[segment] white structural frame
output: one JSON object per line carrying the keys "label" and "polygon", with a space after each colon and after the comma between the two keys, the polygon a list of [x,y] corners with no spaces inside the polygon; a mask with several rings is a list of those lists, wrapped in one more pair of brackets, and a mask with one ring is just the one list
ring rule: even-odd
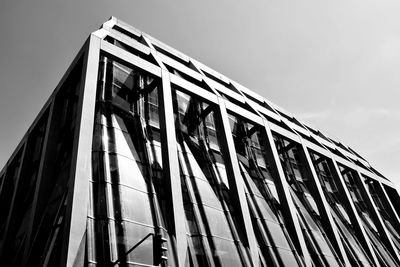
{"label": "white structural frame", "polygon": [[[364,247],[375,265],[379,267],[379,262],[361,222],[339,169],[339,164],[355,172],[363,195],[371,209],[375,224],[394,258],[400,265],[400,257],[390,237],[363,178],[368,177],[383,193],[384,201],[391,215],[395,220],[395,226],[400,229],[400,217],[387,193],[386,188],[397,191],[395,185],[372,168],[368,162],[357,154],[353,150],[298,121],[290,114],[261,96],[210,68],[117,19],[113,17],[96,32],[92,33],[51,96],[0,173],[0,177],[4,177],[10,164],[19,152],[25,150],[28,137],[44,113],[48,111],[48,128],[52,118],[55,96],[63,82],[79,60],[83,57],[83,67],[81,91],[75,137],[70,184],[72,190],[68,200],[63,246],[67,252],[62,259],[62,266],[76,266],[83,263],[82,243],[86,234],[87,208],[89,204],[89,179],[92,175],[91,154],[99,60],[102,53],[110,55],[162,79],[162,89],[159,97],[161,137],[163,141],[163,163],[171,192],[174,192],[172,203],[174,214],[175,237],[178,250],[177,264],[184,267],[187,250],[183,203],[179,175],[179,166],[176,143],[171,86],[175,85],[192,95],[215,105],[223,126],[230,163],[227,169],[230,175],[229,183],[238,208],[242,215],[241,219],[246,229],[245,234],[253,265],[258,266],[258,250],[243,186],[236,177],[240,172],[232,137],[229,128],[228,112],[245,118],[253,124],[262,128],[267,141],[268,159],[272,169],[288,229],[300,254],[303,258],[306,266],[312,266],[303,236],[278,152],[273,139],[273,134],[281,135],[299,147],[315,189],[313,193],[320,207],[323,220],[328,225],[329,233],[344,265],[351,266],[349,262],[316,173],[309,152],[313,151],[329,159],[332,163],[334,175],[343,193],[344,202],[348,205],[347,209]],[[137,51],[154,58],[158,65],[152,63],[108,42],[107,36],[117,40]],[[203,82],[210,88],[203,88],[169,71],[167,65],[198,81]],[[132,38],[114,29],[116,25],[138,38]],[[41,160],[38,182],[43,171],[44,155]],[[49,138],[46,134],[44,147],[45,151]],[[4,178],[0,183],[0,194],[2,189]],[[160,48],[168,54],[159,52]]]}

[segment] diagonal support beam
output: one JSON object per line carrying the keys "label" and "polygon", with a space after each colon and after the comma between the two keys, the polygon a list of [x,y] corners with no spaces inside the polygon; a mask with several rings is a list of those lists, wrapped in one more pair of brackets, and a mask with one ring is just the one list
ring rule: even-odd
{"label": "diagonal support beam", "polygon": [[381,237],[383,241],[392,255],[396,262],[400,264],[400,257],[398,252],[385,226],[381,217],[371,196],[364,181],[363,177],[358,170],[358,167],[355,165],[357,183],[363,198],[366,204],[374,222]]}
{"label": "diagonal support beam", "polygon": [[310,267],[312,266],[311,258],[308,251],[298,218],[295,206],[289,190],[289,186],[286,179],[282,165],[280,160],[278,151],[275,145],[271,129],[270,129],[268,120],[264,120],[264,131],[261,133],[265,134],[267,157],[268,162],[271,169],[272,174],[275,178],[274,180],[280,200],[283,215],[285,219],[286,225],[294,243],[299,253],[303,257],[305,264],[305,266]]}
{"label": "diagonal support beam", "polygon": [[397,232],[400,233],[400,219],[394,207],[395,204],[392,203],[389,196],[386,191],[385,187],[386,186],[381,183],[377,181],[377,182],[374,183],[377,185],[377,190],[379,193],[383,198],[386,212],[388,212],[390,215],[394,224],[394,226]]}
{"label": "diagonal support beam", "polygon": [[254,266],[259,266],[259,261],[258,248],[256,239],[252,224],[249,210],[245,193],[245,188],[242,179],[236,152],[233,138],[231,131],[224,98],[219,97],[219,110],[216,110],[216,117],[221,124],[222,136],[226,137],[222,139],[221,146],[223,153],[227,157],[226,166],[228,177],[228,181],[231,195],[235,201],[233,203],[238,211],[236,215],[242,222],[244,227],[244,231],[248,244],[247,244],[250,251],[252,264]]}
{"label": "diagonal support beam", "polygon": [[307,176],[312,178],[308,180],[311,181],[310,188],[313,197],[314,197],[319,210],[324,227],[334,247],[340,258],[346,266],[351,266],[346,254],[345,250],[340,238],[338,230],[332,216],[329,205],[326,199],[312,161],[308,150],[302,141],[299,151],[302,159],[304,163],[305,169]]}
{"label": "diagonal support beam", "polygon": [[372,247],[371,242],[365,231],[364,227],[362,225],[361,220],[359,216],[343,178],[337,163],[333,154],[331,154],[332,161],[328,162],[337,186],[339,193],[342,197],[343,203],[353,225],[356,233],[360,241],[367,253],[371,258],[375,266],[380,266],[378,259]]}

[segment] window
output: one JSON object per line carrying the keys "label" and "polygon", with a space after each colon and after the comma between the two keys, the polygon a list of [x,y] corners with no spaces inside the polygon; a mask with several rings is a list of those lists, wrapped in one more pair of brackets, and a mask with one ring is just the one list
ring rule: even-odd
{"label": "window", "polygon": [[214,114],[212,111],[210,114],[206,116],[205,120],[205,124],[207,128],[214,130],[216,129],[215,126]]}
{"label": "window", "polygon": [[210,112],[206,117],[205,120],[205,124],[207,132],[208,141],[211,148],[215,150],[219,151],[219,146],[217,134],[216,129],[215,121],[214,112]]}
{"label": "window", "polygon": [[155,89],[150,93],[148,95],[148,99],[149,113],[149,117],[150,123],[152,126],[159,127],[159,112],[158,108],[159,104],[158,99],[158,91],[159,90]]}

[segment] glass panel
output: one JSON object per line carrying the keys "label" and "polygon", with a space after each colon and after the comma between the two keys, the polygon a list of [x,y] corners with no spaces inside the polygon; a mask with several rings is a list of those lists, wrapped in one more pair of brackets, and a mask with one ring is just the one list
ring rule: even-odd
{"label": "glass panel", "polygon": [[281,228],[278,224],[272,223],[268,223],[268,231],[270,232],[272,240],[273,246],[281,248],[290,249],[288,242],[285,237],[282,233],[282,229]]}
{"label": "glass panel", "polygon": [[[367,256],[366,255],[364,250],[356,238],[355,234],[352,232],[350,232],[351,228],[348,229],[342,222],[334,210],[331,208],[332,215],[339,229],[342,236],[344,236],[342,239],[349,249],[357,259],[356,258],[357,262],[361,262],[364,264],[362,265],[370,266],[370,264]],[[348,258],[351,259],[351,257]]]}
{"label": "glass panel", "polygon": [[[177,119],[177,139],[179,143],[178,155],[182,180],[186,181],[188,185],[182,185],[182,190],[184,194],[185,207],[188,211],[187,216],[189,234],[193,235],[200,231],[205,237],[201,245],[205,252],[212,250],[211,254],[206,253],[208,263],[218,266],[242,266],[241,255],[244,259],[248,256],[241,252],[241,242],[239,235],[241,226],[235,218],[235,209],[230,200],[230,194],[224,156],[220,151],[218,126],[213,107],[177,90],[175,90],[174,107],[175,115]],[[191,206],[189,202],[197,203]],[[204,258],[198,261],[204,262]]]}
{"label": "glass panel", "polygon": [[383,244],[381,239],[376,235],[377,234],[372,232],[368,226],[364,222],[363,224],[368,235],[372,242],[372,245],[378,257],[380,257],[384,261],[387,266],[395,266],[397,265],[391,254],[389,252],[385,245]]}
{"label": "glass panel", "polygon": [[275,184],[268,182],[267,183],[268,187],[270,190],[270,191],[274,197],[277,202],[279,203],[280,199],[279,198],[279,194],[278,196],[277,190]]}
{"label": "glass panel", "polygon": [[146,182],[142,173],[141,168],[144,168],[142,164],[136,162],[136,161],[126,158],[122,156],[114,155],[110,155],[110,162],[116,162],[117,167],[116,165],[115,169],[110,169],[112,174],[114,173],[118,176],[119,183],[138,189],[143,191],[147,191],[147,187]]}
{"label": "glass panel", "polygon": [[336,264],[332,266],[339,266],[337,255],[334,250],[322,227],[319,226],[316,221],[316,217],[311,214],[300,201],[297,197],[293,191],[291,191],[294,200],[298,211],[301,224],[303,231],[307,231],[304,236],[307,241],[307,246],[311,256],[313,256],[316,262],[326,261],[326,257],[330,257],[332,259],[336,259]]}
{"label": "glass panel", "polygon": [[193,210],[191,206],[187,204],[185,206],[185,214],[187,222],[187,233],[190,234],[198,234],[200,233],[198,229],[196,220],[195,219],[195,215]]}
{"label": "glass panel", "polygon": [[[68,190],[70,183],[70,172],[73,148],[74,147],[75,129],[77,125],[78,102],[81,95],[81,78],[83,61],[81,57],[73,68],[53,99],[54,103],[54,109],[52,114],[49,136],[48,150],[44,153],[43,171],[37,193],[37,203],[33,222],[30,226],[32,230],[31,235],[31,241],[33,242],[26,247],[26,251],[30,251],[26,266],[35,266],[44,265],[46,259],[50,259],[49,264],[58,265],[60,260],[60,252],[62,245],[62,239],[64,224],[64,215]],[[30,165],[27,169],[28,175],[32,180],[36,168]],[[34,146],[33,153],[37,153],[38,146]],[[30,189],[35,186],[29,185]]]}
{"label": "glass panel", "polygon": [[337,206],[338,210],[344,219],[345,219],[347,223],[351,224],[351,221],[347,213],[343,207],[343,206],[337,203],[336,204],[336,208]]}
{"label": "glass panel", "polygon": [[291,251],[284,250],[280,249],[278,249],[279,258],[282,263],[282,266],[299,266],[299,264]]}
{"label": "glass panel", "polygon": [[277,221],[275,214],[272,211],[268,204],[267,203],[264,199],[260,197],[256,197],[255,199],[256,199],[258,206],[262,215],[264,219],[274,222],[278,222]]}
{"label": "glass panel", "polygon": [[199,178],[206,179],[199,165],[193,155],[190,151],[189,147],[188,147],[185,142],[184,144],[181,148],[184,152],[178,154],[179,159],[181,164],[181,173],[184,175],[191,176]]}
{"label": "glass panel", "polygon": [[[127,251],[148,234],[154,232],[154,229],[132,223],[126,222],[121,222],[119,227],[116,228],[120,230],[117,233],[117,238],[120,237],[121,239],[116,240],[122,240],[118,242],[121,242],[125,237],[126,239],[124,246]],[[151,236],[148,238],[136,248],[128,254],[128,261],[146,264],[153,265],[153,239]],[[127,233],[123,233],[124,230]]]}
{"label": "glass panel", "polygon": [[[161,232],[167,240],[168,253],[172,255],[165,264],[174,266],[176,248],[170,244],[169,231],[171,226],[165,223],[171,221],[170,214],[169,197],[166,193],[167,185],[163,175],[159,125],[158,120],[158,95],[157,90],[160,80],[134,67],[129,67],[103,56],[101,60],[106,66],[100,70],[98,92],[97,97],[101,100],[104,89],[105,101],[96,102],[96,125],[94,129],[94,148],[104,147],[104,152],[93,157],[93,180],[98,181],[106,180],[106,183],[93,183],[91,188],[93,205],[98,209],[93,215],[96,227],[87,227],[88,235],[96,236],[96,248],[88,248],[87,254],[92,256],[93,261],[100,265],[106,265],[119,259],[121,265],[132,266],[146,266],[153,265],[154,249],[152,235],[126,256],[125,253],[134,246],[143,238],[150,233]],[[155,230],[154,226],[160,227]]]}
{"label": "glass panel", "polygon": [[[131,139],[130,135],[121,131],[117,129],[109,128],[109,138],[110,142],[114,137],[115,139],[115,149],[113,149],[110,145],[110,152],[115,152],[121,155],[131,159],[135,159],[135,155],[137,156],[136,150]],[[134,151],[133,153],[131,152]]]}
{"label": "glass panel", "polygon": [[207,217],[207,222],[210,228],[212,234],[217,236],[222,237],[233,240],[233,238],[230,230],[230,226],[229,226],[224,213],[223,211],[214,209],[206,206],[203,206],[203,208]]}
{"label": "glass panel", "polygon": [[[242,172],[242,176],[249,192],[247,194],[247,198],[250,209],[256,236],[264,254],[265,259],[267,260],[269,265],[274,265],[293,264],[290,266],[296,266],[298,265],[294,251],[287,239],[291,239],[285,234],[284,225],[279,222],[277,217],[270,205],[271,202],[267,202],[258,189],[262,190],[262,186],[267,186],[267,183],[261,183],[259,179],[254,178],[254,180],[250,177],[246,168],[243,164],[240,164]],[[274,186],[272,182],[268,180],[268,183]]]}
{"label": "glass panel", "polygon": [[159,142],[157,142],[153,141],[150,146],[151,152],[152,150],[151,156],[152,154],[152,159],[153,161],[151,162],[152,164],[157,166],[160,168],[164,167],[163,166],[162,161],[162,152],[161,147]]}
{"label": "glass panel", "polygon": [[159,122],[158,103],[158,96],[157,89],[154,89],[148,96],[149,114],[150,125],[154,126],[155,127],[159,127]]}
{"label": "glass panel", "polygon": [[193,179],[193,183],[195,183],[196,184],[192,186],[195,188],[195,193],[199,195],[202,204],[205,205],[216,208],[221,209],[222,209],[219,199],[216,196],[212,188],[208,182],[204,180],[200,179]]}
{"label": "glass panel", "polygon": [[106,218],[107,216],[107,212],[106,187],[106,183],[102,183],[96,182],[97,183],[92,183],[91,189],[93,202],[93,215],[97,218]]}
{"label": "glass panel", "polygon": [[0,218],[0,237],[1,239],[5,238],[6,230],[6,224],[9,213],[13,195],[16,185],[18,177],[19,170],[21,162],[22,153],[22,149],[16,154],[16,155],[7,168],[2,189],[0,196],[0,210],[1,214],[3,214]]}
{"label": "glass panel", "polygon": [[206,266],[208,266],[207,256],[208,256],[205,252],[203,248],[203,245],[205,241],[203,237],[200,236],[200,237],[193,236],[189,239],[191,240],[194,251],[195,257],[199,267]]}
{"label": "glass panel", "polygon": [[222,264],[222,266],[228,266],[226,267],[235,266],[241,266],[242,264],[237,250],[235,244],[231,241],[224,240],[219,238],[213,238],[216,248],[215,252],[214,250],[214,255],[219,258]]}
{"label": "glass panel", "polygon": [[148,194],[123,186],[120,187],[121,192],[122,210],[122,218],[141,223],[151,225],[153,224],[153,222]]}

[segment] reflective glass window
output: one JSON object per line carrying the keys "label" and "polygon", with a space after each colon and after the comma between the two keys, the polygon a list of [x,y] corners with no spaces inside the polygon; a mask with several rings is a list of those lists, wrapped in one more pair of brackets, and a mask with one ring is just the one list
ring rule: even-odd
{"label": "reflective glass window", "polygon": [[274,223],[270,223],[269,225],[268,223],[268,231],[271,233],[272,241],[275,247],[278,247],[287,249],[289,248],[288,243],[288,242],[285,237],[282,233],[282,230],[279,224]]}
{"label": "reflective glass window", "polygon": [[205,206],[204,205],[204,210],[206,214],[207,218],[207,223],[210,227],[211,231],[211,233],[220,237],[228,238],[229,239],[233,239],[227,219],[223,211],[212,208]]}
{"label": "reflective glass window", "polygon": [[275,222],[277,221],[276,218],[275,214],[273,213],[271,209],[267,203],[264,199],[260,197],[256,197],[255,200],[256,198],[257,203],[261,213],[262,213],[264,219],[269,220]]}
{"label": "reflective glass window", "polygon": [[280,248],[278,251],[279,257],[283,264],[281,265],[284,266],[299,266],[299,264],[291,251],[284,250],[280,250]]}
{"label": "reflective glass window", "polygon": [[193,236],[190,238],[191,240],[194,251],[195,257],[199,267],[206,266],[208,266],[208,262],[207,257],[210,257],[210,255],[207,255],[205,251],[204,252],[203,244],[206,242],[205,237],[199,236]]}
{"label": "reflective glass window", "polygon": [[122,218],[150,225],[153,223],[151,209],[149,199],[149,194],[145,193],[123,186],[120,187],[122,207]]}
{"label": "reflective glass window", "polygon": [[215,193],[210,185],[207,181],[200,179],[193,179],[193,182],[196,184],[192,187],[196,187],[195,192],[195,193],[199,195],[203,205],[207,205],[213,207],[221,209],[221,205],[219,200],[215,194]]}
{"label": "reflective glass window", "polygon": [[[154,233],[154,229],[125,221],[120,223],[120,227],[121,227],[119,232],[117,232],[117,240],[123,243],[125,251],[127,251],[148,234],[150,233]],[[153,237],[146,238],[147,239],[131,252],[128,255],[128,260],[132,262],[142,263],[144,264],[153,265]],[[123,239],[119,239],[120,236]],[[123,241],[125,238],[125,242]]]}
{"label": "reflective glass window", "polygon": [[111,165],[110,167],[111,175],[120,183],[140,190],[145,191],[147,190],[146,182],[139,167],[137,162],[122,156],[116,155],[109,155]]}
{"label": "reflective glass window", "polygon": [[222,266],[230,267],[231,266],[242,266],[241,262],[237,249],[235,245],[232,241],[229,241],[218,238],[213,238],[214,241],[217,249],[218,250],[214,251],[215,255],[216,256],[221,260]]}
{"label": "reflective glass window", "polygon": [[159,123],[158,98],[158,91],[159,90],[155,89],[153,91],[148,94],[149,115],[149,117],[151,126],[152,125],[156,127],[159,127]]}

